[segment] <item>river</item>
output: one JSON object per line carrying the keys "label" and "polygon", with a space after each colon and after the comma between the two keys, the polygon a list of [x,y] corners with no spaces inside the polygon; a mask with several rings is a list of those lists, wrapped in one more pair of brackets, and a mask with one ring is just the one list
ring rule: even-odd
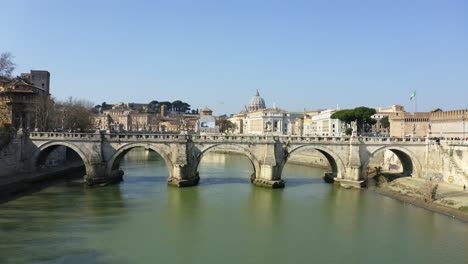
{"label": "river", "polygon": [[243,155],[211,153],[204,155],[199,169],[201,180],[199,186],[180,189],[166,186],[168,171],[163,161],[154,153],[135,150],[127,155],[120,166],[125,172],[124,183],[104,187],[87,188],[77,181],[65,181],[12,201],[0,205],[0,263],[223,263],[393,263],[468,263],[468,225],[460,221],[403,203],[366,190],[348,190],[322,181],[323,170],[288,163],[282,175],[286,182],[285,189],[266,189],[253,186],[248,179],[254,168]]}

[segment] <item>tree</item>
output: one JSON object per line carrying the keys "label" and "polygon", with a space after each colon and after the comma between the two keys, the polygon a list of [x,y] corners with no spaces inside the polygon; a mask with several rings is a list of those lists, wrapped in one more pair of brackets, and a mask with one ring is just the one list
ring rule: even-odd
{"label": "tree", "polygon": [[105,110],[112,109],[112,105],[108,104],[105,102],[102,103],[100,108],[101,112]]}
{"label": "tree", "polygon": [[386,116],[381,119],[381,123],[383,128],[386,129],[390,127],[389,117],[387,116]]}
{"label": "tree", "polygon": [[59,102],[56,106],[57,106],[57,111],[61,120],[61,125],[63,130],[78,131],[86,131],[92,127],[91,117],[92,113],[91,109],[93,105],[90,101],[74,99],[71,96],[67,101],[63,102]]}
{"label": "tree", "polygon": [[55,128],[58,123],[56,119],[57,119],[57,112],[55,106],[54,100],[48,96],[39,96],[34,99],[34,117],[33,115],[34,121],[34,128],[40,131],[49,131]]}
{"label": "tree", "polygon": [[345,131],[345,135],[350,136],[352,135],[352,130],[354,129],[350,128],[346,128]]}
{"label": "tree", "polygon": [[347,124],[351,124],[351,122],[356,121],[357,123],[358,133],[363,133],[367,131],[370,126],[377,122],[371,116],[375,114],[376,110],[372,108],[361,106],[362,107],[357,107],[353,109],[348,109],[340,110],[331,115],[331,119],[338,119]]}
{"label": "tree", "polygon": [[345,110],[340,110],[332,114],[331,117],[333,119],[338,119],[347,124],[349,124],[354,121],[356,120],[355,114],[353,109],[343,109]]}
{"label": "tree", "polygon": [[160,105],[158,101],[154,100],[150,102],[149,102],[148,106],[148,110],[152,111],[153,112],[159,113],[160,111]]}
{"label": "tree", "polygon": [[16,66],[16,65],[13,61],[13,57],[11,53],[9,52],[5,52],[1,54],[0,55],[0,76],[10,78],[12,73],[14,70]]}
{"label": "tree", "polygon": [[172,102],[172,106],[174,107],[176,111],[182,112],[186,112],[190,110],[190,106],[189,104],[184,102],[180,100],[175,100],[177,101]]}
{"label": "tree", "polygon": [[234,131],[237,127],[237,125],[226,119],[222,119],[219,124],[220,128],[220,132],[225,133]]}
{"label": "tree", "polygon": [[170,110],[172,107],[172,103],[168,101],[161,101],[163,102],[159,102],[159,104],[160,106],[165,105],[167,110]]}

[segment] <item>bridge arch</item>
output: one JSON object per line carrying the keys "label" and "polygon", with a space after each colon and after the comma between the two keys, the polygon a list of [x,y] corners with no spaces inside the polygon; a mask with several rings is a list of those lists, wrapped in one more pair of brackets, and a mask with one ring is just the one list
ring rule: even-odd
{"label": "bridge arch", "polygon": [[57,148],[63,146],[69,148],[79,155],[85,167],[87,175],[94,175],[94,169],[91,165],[91,163],[89,159],[87,154],[76,145],[70,142],[62,141],[52,141],[41,145],[34,151],[31,157],[29,165],[28,165],[30,170],[33,171],[37,170],[38,165],[47,158],[49,154]]}
{"label": "bridge arch", "polygon": [[403,175],[408,176],[419,175],[422,168],[420,162],[412,152],[404,148],[397,146],[382,146],[370,152],[369,156],[366,160],[363,165],[363,173],[364,179],[368,178],[367,172],[367,168],[374,157],[378,154],[384,151],[389,150],[397,156],[401,163],[403,168]]}
{"label": "bridge arch", "polygon": [[333,177],[342,178],[344,178],[343,177],[345,173],[345,166],[341,158],[334,151],[329,148],[321,146],[313,145],[300,145],[289,150],[287,157],[284,164],[283,163],[283,168],[290,156],[295,152],[301,149],[311,149],[319,151],[328,161],[331,167],[332,171]]}
{"label": "bridge arch", "polygon": [[198,152],[199,152],[194,161],[193,169],[195,174],[198,174],[198,168],[201,161],[203,157],[206,153],[218,150],[229,151],[236,153],[241,154],[247,157],[251,163],[254,169],[254,172],[250,179],[257,177],[257,174],[260,170],[260,165],[259,161],[256,157],[247,147],[236,145],[225,144],[221,143],[204,148],[197,147]]}
{"label": "bridge arch", "polygon": [[112,171],[116,170],[119,168],[121,160],[125,155],[127,153],[131,150],[135,148],[143,148],[152,150],[162,157],[165,162],[167,168],[169,173],[169,178],[172,177],[172,170],[173,164],[168,154],[161,146],[156,144],[140,143],[128,143],[117,149],[115,153],[111,157],[107,163],[106,167],[106,171],[107,175],[112,175]]}

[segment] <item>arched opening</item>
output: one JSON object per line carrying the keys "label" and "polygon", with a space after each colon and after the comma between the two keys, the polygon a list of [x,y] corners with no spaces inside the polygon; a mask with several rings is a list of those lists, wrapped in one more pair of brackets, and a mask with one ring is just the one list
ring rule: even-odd
{"label": "arched opening", "polygon": [[241,147],[228,145],[217,145],[203,150],[196,164],[195,169],[200,178],[200,184],[215,184],[236,183],[240,184],[249,183],[256,177],[256,173],[258,170],[258,162],[254,156],[247,150]]}
{"label": "arched opening", "polygon": [[66,144],[56,143],[43,146],[33,155],[31,167],[34,172],[41,174],[55,176],[77,177],[81,177],[87,174],[86,161],[85,157],[76,147]]}
{"label": "arched opening", "polygon": [[324,183],[322,182],[332,183],[335,177],[339,177],[344,167],[341,161],[333,152],[322,147],[312,146],[301,146],[290,151],[286,162],[283,167],[282,175],[282,179],[285,180],[288,186],[312,183]]}
{"label": "arched opening", "polygon": [[115,172],[120,170],[124,172],[123,176],[124,182],[166,182],[170,175],[169,163],[167,157],[163,156],[156,148],[140,145],[128,145],[118,150],[109,161],[107,171],[109,175],[115,174]]}
{"label": "arched opening", "polygon": [[364,179],[368,181],[368,185],[378,185],[384,182],[389,182],[402,177],[408,177],[413,175],[418,167],[415,162],[415,158],[412,158],[412,154],[405,150],[397,147],[385,147],[374,151],[364,165],[363,168]]}

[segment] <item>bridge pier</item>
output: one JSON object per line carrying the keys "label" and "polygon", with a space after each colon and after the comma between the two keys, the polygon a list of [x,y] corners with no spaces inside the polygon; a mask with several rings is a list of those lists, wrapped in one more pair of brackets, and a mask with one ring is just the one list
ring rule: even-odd
{"label": "bridge pier", "polygon": [[250,181],[255,185],[260,187],[273,188],[284,188],[285,186],[284,182],[281,178],[281,171],[277,166],[267,165],[261,165],[260,167],[260,171],[256,171],[256,177]]}
{"label": "bridge pier", "polygon": [[87,174],[83,177],[86,184],[91,186],[96,185],[106,185],[121,182],[123,178],[124,172],[121,170],[116,170],[109,172],[111,173],[106,173],[106,164],[101,162],[96,162],[98,163],[85,164]]}
{"label": "bridge pier", "polygon": [[349,187],[360,188],[364,187],[366,183],[365,180],[362,180],[361,175],[361,165],[356,165],[352,166],[348,166],[346,169],[346,173],[345,177],[338,177],[334,178],[335,182],[339,184],[344,187]]}
{"label": "bridge pier", "polygon": [[345,168],[345,174],[338,175],[341,176],[334,179],[337,183],[341,185],[339,186],[348,187],[361,188],[365,186],[365,181],[363,180],[361,174],[362,164],[360,155],[362,146],[362,142],[354,137],[352,137],[349,146],[348,163]]}
{"label": "bridge pier", "polygon": [[185,187],[194,186],[198,185],[200,178],[198,172],[194,171],[188,166],[190,165],[176,164],[172,166],[170,177],[168,180],[168,185],[178,187]]}

